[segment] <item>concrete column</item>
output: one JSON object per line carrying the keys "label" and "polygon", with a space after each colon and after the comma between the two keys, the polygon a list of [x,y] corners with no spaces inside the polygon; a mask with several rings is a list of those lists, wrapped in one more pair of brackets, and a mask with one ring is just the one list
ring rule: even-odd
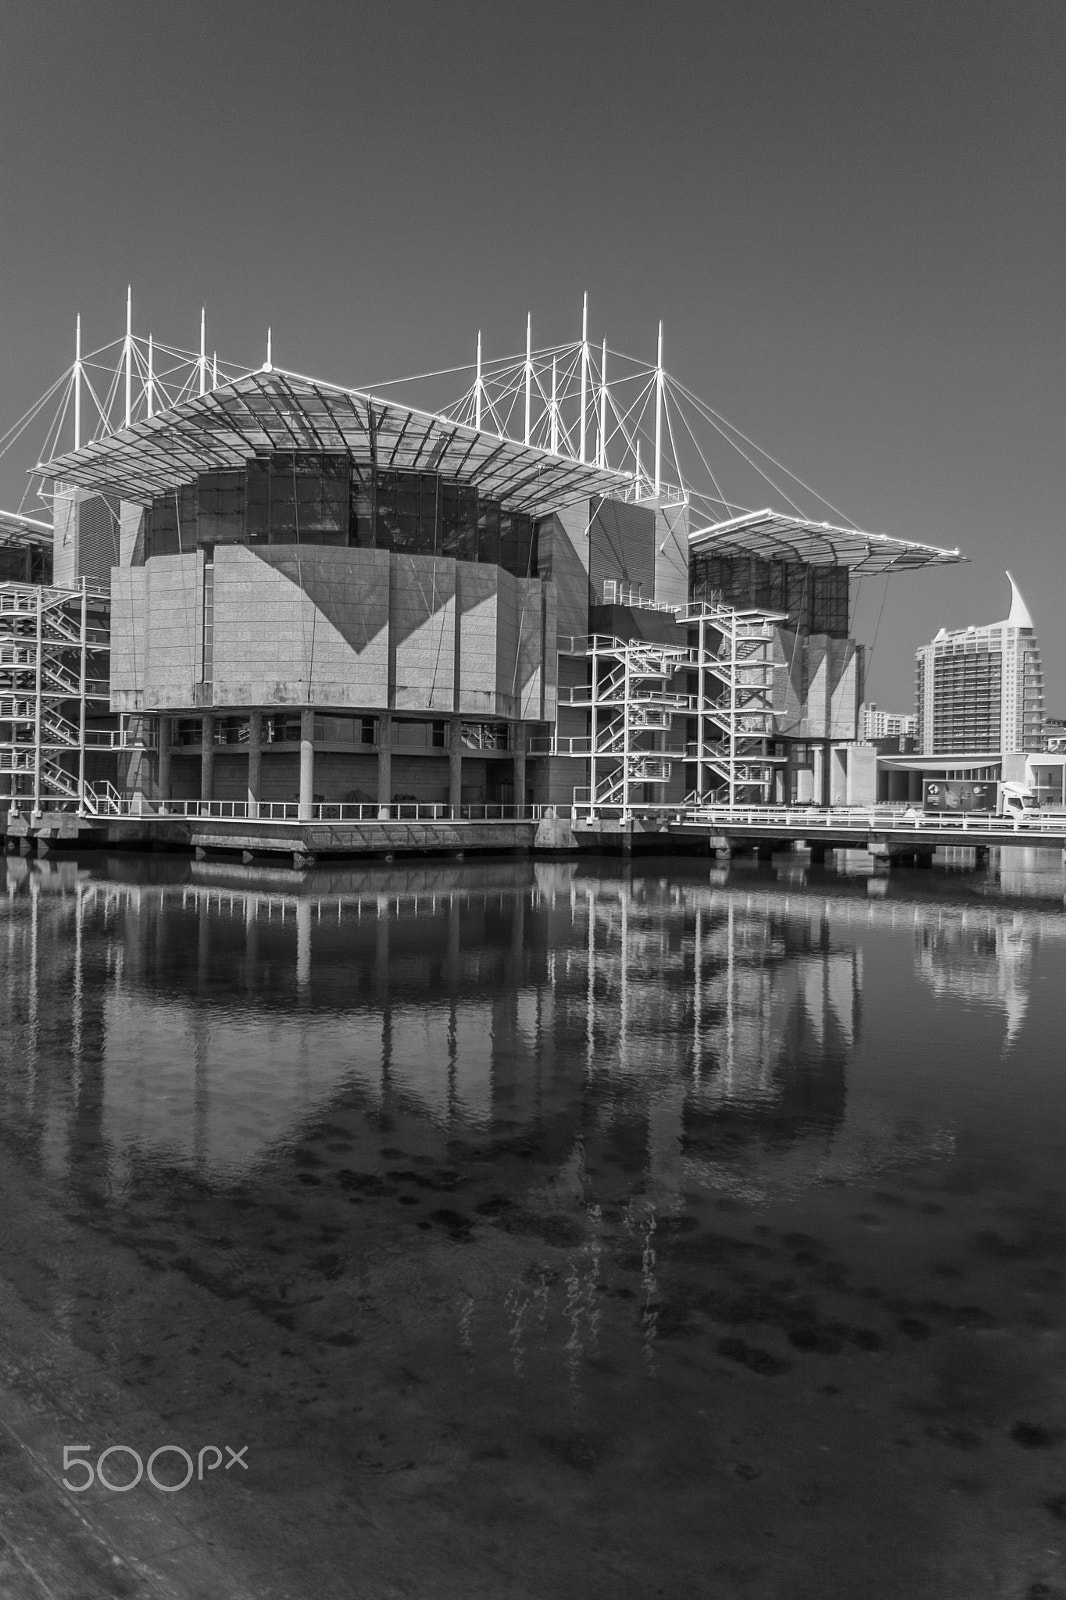
{"label": "concrete column", "polygon": [[526,729],[524,724],[515,722],[512,728],[514,752],[513,779],[515,805],[522,808],[526,803]]}
{"label": "concrete column", "polygon": [[813,791],[812,800],[814,805],[823,806],[827,803],[826,786],[826,748],[822,743],[817,743],[812,746],[813,770]]}
{"label": "concrete column", "polygon": [[249,733],[247,787],[248,815],[252,818],[258,818],[261,792],[262,732],[262,713],[254,709],[249,716]]}
{"label": "concrete column", "polygon": [[314,709],[309,707],[301,711],[300,776],[298,820],[311,820],[314,794]]}
{"label": "concrete column", "polygon": [[378,790],[377,797],[380,816],[387,816],[387,808],[391,803],[391,771],[392,719],[388,712],[383,712],[378,719]]}
{"label": "concrete column", "polygon": [[460,816],[462,769],[461,718],[454,716],[450,719],[449,738],[449,805],[452,819]]}
{"label": "concrete column", "polygon": [[170,717],[161,715],[157,719],[157,792],[159,801],[165,804],[171,797],[171,756],[172,722]]}
{"label": "concrete column", "polygon": [[202,719],[201,750],[201,801],[210,801],[213,797],[214,734],[215,718],[211,712],[204,712]]}
{"label": "concrete column", "polygon": [[129,733],[133,742],[129,755],[126,777],[126,789],[131,799],[135,811],[143,810],[145,801],[150,792],[151,780],[147,720],[142,715],[129,718]]}

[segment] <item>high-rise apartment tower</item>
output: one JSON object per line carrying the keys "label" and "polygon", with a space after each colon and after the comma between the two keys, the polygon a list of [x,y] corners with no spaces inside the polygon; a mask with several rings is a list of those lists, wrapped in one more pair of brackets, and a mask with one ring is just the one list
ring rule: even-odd
{"label": "high-rise apartment tower", "polygon": [[1041,748],[1044,713],[1043,674],[1031,615],[1010,572],[1011,606],[1006,620],[989,625],[939,631],[933,640],[916,651],[916,703],[920,752],[932,755],[1017,752]]}

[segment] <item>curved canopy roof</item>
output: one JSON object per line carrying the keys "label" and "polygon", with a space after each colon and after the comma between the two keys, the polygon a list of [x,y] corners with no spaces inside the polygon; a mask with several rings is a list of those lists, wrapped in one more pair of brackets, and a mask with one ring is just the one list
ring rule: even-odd
{"label": "curved canopy roof", "polygon": [[584,463],[384,399],[264,367],[42,464],[34,470],[49,478],[144,504],[204,472],[240,467],[251,457],[282,450],[348,452],[383,469],[435,471],[471,484],[507,509],[540,515],[593,495],[617,495],[632,487],[632,475]]}
{"label": "curved canopy roof", "polygon": [[692,553],[721,553],[725,555],[752,555],[767,559],[791,559],[815,565],[844,565],[859,573],[884,573],[966,561],[957,549],[949,550],[878,534],[808,520],[796,515],[765,509],[695,529],[689,536]]}

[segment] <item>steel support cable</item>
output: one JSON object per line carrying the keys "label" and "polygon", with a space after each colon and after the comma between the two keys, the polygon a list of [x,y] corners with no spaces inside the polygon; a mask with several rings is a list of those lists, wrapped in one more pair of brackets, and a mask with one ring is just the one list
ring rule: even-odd
{"label": "steel support cable", "polygon": [[[725,497],[714,471],[706,457],[683,408],[678,405],[678,411],[681,419],[708,475],[721,505],[726,511],[735,512],[737,507]],[[667,413],[669,421],[670,412],[668,406]],[[671,439],[673,437],[671,428]]]}
{"label": "steel support cable", "polygon": [[[779,494],[800,517],[804,516],[803,508],[783,490],[756,461],[751,458],[729,435],[713,414],[709,412],[700,413],[720,435],[748,464],[761,477]],[[700,454],[706,468],[707,463],[701,449]],[[684,394],[692,401],[693,397],[687,395],[687,390],[678,392]],[[758,449],[758,445],[752,447]]]}
{"label": "steel support cable", "polygon": [[[820,494],[741,430],[710,407],[691,391],[671,378],[669,383],[694,406],[700,415],[718,429],[737,452],[743,454],[723,430],[728,429],[796,483],[839,517],[853,529],[860,531],[857,524],[846,514]],[[767,482],[773,483],[771,479],[764,473]]]}
{"label": "steel support cable", "polygon": [[38,415],[52,397],[66,384],[68,391],[73,389],[74,370],[72,366],[61,374],[39,399],[32,404],[15,423],[0,436],[0,457],[19,438],[24,430]]}

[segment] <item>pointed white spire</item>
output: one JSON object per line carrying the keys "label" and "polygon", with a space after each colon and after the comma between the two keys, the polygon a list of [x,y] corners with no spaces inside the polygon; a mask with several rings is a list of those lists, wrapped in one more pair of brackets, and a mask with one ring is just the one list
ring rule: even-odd
{"label": "pointed white spire", "polygon": [[147,368],[147,375],[145,395],[146,401],[146,416],[150,418],[154,415],[154,339],[150,333],[148,343]]}
{"label": "pointed white spire", "polygon": [[199,392],[201,396],[206,392],[207,382],[206,349],[206,311],[203,307],[201,313],[200,338],[199,369]]}
{"label": "pointed white spire", "polygon": [[1011,573],[1007,570],[1006,575],[1010,584],[1012,597],[1010,611],[1007,621],[1007,625],[1024,629],[1033,629],[1034,625],[1029,610]]}
{"label": "pointed white spire", "polygon": [[480,431],[482,426],[482,337],[479,329],[477,339],[475,391],[475,428]]}
{"label": "pointed white spire", "polygon": [[266,359],[262,371],[269,373],[273,371],[272,356],[272,331],[268,326],[266,344]]}

